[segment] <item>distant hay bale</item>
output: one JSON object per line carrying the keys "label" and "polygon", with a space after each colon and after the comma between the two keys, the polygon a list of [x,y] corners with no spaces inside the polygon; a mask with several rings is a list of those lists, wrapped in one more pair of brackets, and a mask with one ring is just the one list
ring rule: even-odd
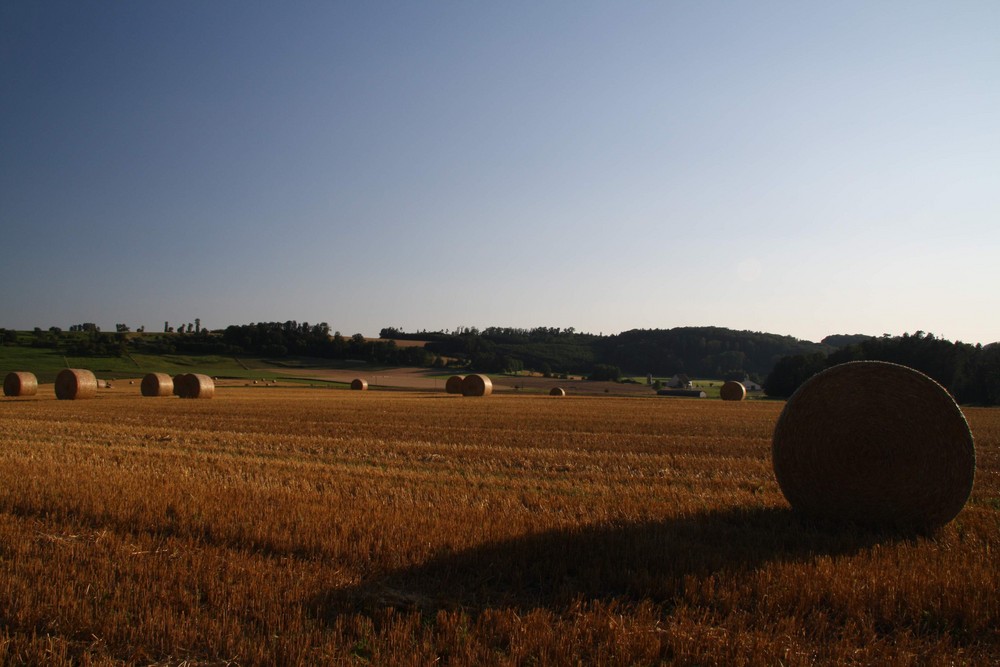
{"label": "distant hay bale", "polygon": [[720,387],[720,398],[725,401],[742,401],[746,396],[746,388],[742,383],[735,381],[727,381]]}
{"label": "distant hay bale", "polygon": [[178,374],[173,376],[172,380],[173,386],[172,390],[174,395],[181,396],[183,387],[185,380],[186,374]]}
{"label": "distant hay bale", "polygon": [[560,387],[553,387],[548,394],[551,396],[557,396],[561,397],[566,395],[566,391]]}
{"label": "distant hay bale", "polygon": [[148,373],[142,379],[140,388],[142,396],[153,397],[160,397],[171,396],[174,392],[174,382],[170,375],[165,373]]}
{"label": "distant hay bale", "polygon": [[[190,373],[183,375],[182,382],[178,395],[182,398],[197,399],[209,399],[214,396],[215,388],[215,384],[211,377],[201,374]],[[175,393],[177,390],[177,382],[175,377]]]}
{"label": "distant hay bale", "polygon": [[5,378],[3,387],[5,396],[17,397],[26,396],[36,396],[38,385],[37,377],[33,373],[27,372],[10,372]]}
{"label": "distant hay bale", "polygon": [[350,386],[352,390],[364,391],[368,389],[368,383],[365,379],[357,378],[352,381]]}
{"label": "distant hay bale", "polygon": [[462,382],[462,394],[465,396],[475,396],[479,397],[491,395],[493,387],[491,380],[487,376],[475,374],[466,376]]}
{"label": "distant hay bale", "polygon": [[97,394],[98,382],[93,372],[83,369],[64,369],[56,376],[55,387],[56,398],[60,400],[72,400],[93,398]]}
{"label": "distant hay bale", "polygon": [[448,378],[445,385],[445,391],[449,394],[463,394],[462,384],[466,376],[458,375],[453,375]]}
{"label": "distant hay bale", "polygon": [[947,391],[926,375],[906,367],[885,362],[861,361],[834,366],[811,377],[790,397],[775,427],[772,445],[772,460],[777,481],[788,502],[798,513],[815,518],[847,521],[870,527],[909,530],[929,530],[946,524],[962,510],[972,490],[975,473],[975,450],[973,437],[963,413]]}

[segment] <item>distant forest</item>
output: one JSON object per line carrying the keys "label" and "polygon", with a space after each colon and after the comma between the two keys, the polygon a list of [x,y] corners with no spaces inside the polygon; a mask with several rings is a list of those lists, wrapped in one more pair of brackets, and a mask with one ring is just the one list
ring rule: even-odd
{"label": "distant forest", "polygon": [[[527,329],[503,327],[473,328],[461,327],[453,331],[407,332],[395,327],[384,327],[375,341],[358,334],[346,337],[324,324],[288,321],[229,326],[225,329],[132,334],[123,326],[115,333],[103,333],[91,327],[74,327],[68,333],[55,328],[24,333],[0,329],[0,340],[5,344],[55,348],[70,356],[125,355],[132,353],[250,355],[277,359],[293,356],[362,361],[375,364],[452,368],[489,373],[513,373],[528,370],[548,376],[579,374],[595,379],[617,380],[625,376],[669,377],[681,373],[693,378],[748,379],[762,383],[768,396],[787,397],[812,374],[837,363],[865,359],[882,360],[903,364],[924,372],[948,389],[962,403],[1000,406],[1000,343],[985,346],[946,341],[920,331],[899,336],[832,335],[817,343],[774,334],[709,327],[633,330],[606,336],[548,327]],[[396,343],[410,340],[426,342],[422,347]]]}
{"label": "distant forest", "polygon": [[763,379],[779,358],[789,355],[833,351],[828,345],[805,342],[786,336],[713,327],[689,327],[664,330],[631,330],[616,335],[600,336],[567,329],[540,327],[529,329],[490,327],[485,329],[461,328],[454,332],[429,332],[407,333],[395,328],[382,329],[382,338],[427,340],[426,349],[438,355],[467,361],[468,366],[488,372],[515,371],[529,369],[545,374],[590,373],[597,370],[628,375],[652,375],[662,377],[683,374],[694,377]]}
{"label": "distant forest", "polygon": [[807,379],[825,368],[850,361],[875,360],[897,363],[919,370],[935,380],[949,391],[960,404],[1000,405],[1000,342],[984,346],[953,342],[937,338],[932,334],[919,331],[897,337],[869,338],[827,353],[819,352],[792,355],[779,359],[765,381],[764,388],[769,396],[788,397]]}

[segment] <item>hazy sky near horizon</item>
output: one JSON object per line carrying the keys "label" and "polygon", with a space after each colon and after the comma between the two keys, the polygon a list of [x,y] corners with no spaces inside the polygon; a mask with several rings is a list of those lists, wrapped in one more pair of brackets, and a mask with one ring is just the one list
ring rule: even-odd
{"label": "hazy sky near horizon", "polygon": [[0,281],[0,327],[25,328],[93,322],[110,331],[118,321],[152,330],[201,319],[208,328],[262,321],[326,322],[346,335],[394,326],[410,331],[468,326],[561,327],[606,334],[637,328],[713,325],[818,339],[833,333],[899,334],[923,329],[949,339],[988,343],[1000,338],[1000,2],[677,2],[73,2],[7,2],[0,5],[0,243],[5,280]]}

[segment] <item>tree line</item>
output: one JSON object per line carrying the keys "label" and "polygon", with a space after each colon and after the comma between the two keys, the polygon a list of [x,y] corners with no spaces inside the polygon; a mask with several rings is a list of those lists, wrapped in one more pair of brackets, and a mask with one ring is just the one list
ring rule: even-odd
{"label": "tree line", "polygon": [[961,404],[1000,405],[1000,342],[985,346],[937,339],[932,333],[917,332],[896,337],[870,338],[827,353],[815,352],[785,356],[778,361],[764,383],[765,392],[770,396],[788,398],[809,377],[829,367],[850,361],[869,360],[893,362],[913,368],[924,373],[942,385]]}
{"label": "tree line", "polygon": [[[273,357],[300,356],[361,361],[383,365],[448,366],[486,373],[532,371],[547,375],[583,374],[594,379],[617,379],[624,375],[667,377],[682,373],[692,377],[762,380],[768,396],[787,397],[814,373],[836,364],[861,359],[883,360],[910,366],[934,378],[962,403],[1000,406],[1000,344],[981,346],[943,340],[921,331],[897,336],[832,335],[817,343],[774,334],[710,327],[634,330],[608,336],[579,332],[572,328],[458,327],[454,330],[407,332],[397,327],[385,327],[376,341],[357,334],[347,337],[330,330],[329,324],[288,321],[231,325],[223,330],[176,334],[103,333],[94,328],[65,332],[55,327],[20,333],[0,328],[0,339],[6,345],[27,345],[59,349],[69,356],[123,355],[133,351],[155,354],[216,354]],[[400,346],[395,340],[425,340],[424,346]]]}
{"label": "tree line", "polygon": [[387,327],[380,332],[383,337],[417,339],[427,341],[427,348],[439,354],[466,361],[471,367],[488,372],[515,371],[523,368],[549,374],[581,373],[613,378],[622,375],[639,375],[670,376],[677,374],[724,379],[743,379],[747,377],[758,381],[769,373],[778,359],[792,354],[827,353],[834,349],[828,344],[803,341],[787,336],[714,327],[682,327],[670,329],[632,330],[609,336],[578,332],[572,328],[539,327],[531,329],[491,327],[481,330],[461,326],[452,331],[423,331],[408,333],[397,327]]}
{"label": "tree line", "polygon": [[250,354],[279,358],[290,355],[335,359],[350,359],[385,365],[400,365],[431,366],[435,360],[432,354],[420,347],[400,347],[392,340],[368,340],[360,332],[345,338],[338,330],[331,334],[329,325],[325,322],[313,325],[306,322],[287,321],[283,323],[271,322],[229,326],[221,334],[222,342],[235,353]]}
{"label": "tree line", "polygon": [[288,321],[284,322],[265,322],[230,326],[220,331],[198,330],[183,334],[171,332],[159,333],[102,332],[96,327],[64,331],[57,327],[20,333],[9,329],[0,329],[0,340],[3,344],[53,349],[72,357],[105,356],[124,356],[133,352],[152,354],[225,355],[247,355],[279,358],[291,355],[309,356],[332,359],[348,359],[388,365],[432,366],[436,360],[434,355],[421,347],[401,347],[388,340],[369,340],[359,333],[346,338],[338,332],[331,333],[327,323],[312,325],[305,322]]}
{"label": "tree line", "polygon": [[599,337],[584,333],[578,333],[572,328],[539,327],[531,329],[503,327],[489,327],[482,330],[472,327],[459,327],[453,332],[424,332],[408,334],[392,328],[382,329],[380,336],[427,341],[424,349],[438,356],[452,360],[452,364],[483,372],[508,373],[530,370],[547,375],[590,372],[599,360],[595,355],[595,343]]}
{"label": "tree line", "polygon": [[[155,353],[254,355],[277,358],[292,355],[337,359],[356,359],[375,363],[426,366],[447,364],[470,370],[495,373],[528,370],[548,375],[580,374],[614,379],[624,374],[666,376],[683,373],[693,376],[721,378],[763,378],[781,357],[806,352],[830,352],[829,346],[802,341],[786,336],[713,327],[692,327],[661,330],[634,330],[608,336],[579,332],[572,328],[547,327],[523,328],[493,326],[482,329],[460,326],[453,330],[407,332],[399,327],[384,327],[378,340],[369,340],[360,334],[347,337],[332,331],[328,324],[290,321],[233,325],[213,332],[203,328],[181,335],[170,333],[137,335],[127,331],[103,333],[95,327],[67,333],[54,328],[48,332],[37,329],[28,344],[61,349],[74,356],[125,354],[131,351]],[[395,340],[425,340],[425,346],[397,346]]]}

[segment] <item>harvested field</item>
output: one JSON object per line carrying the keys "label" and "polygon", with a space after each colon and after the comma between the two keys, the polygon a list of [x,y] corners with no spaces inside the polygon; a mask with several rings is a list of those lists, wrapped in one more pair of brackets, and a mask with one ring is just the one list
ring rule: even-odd
{"label": "harvested field", "polygon": [[[527,393],[548,394],[553,387],[562,387],[574,395],[650,396],[654,394],[652,388],[641,384],[602,381],[572,380],[525,376],[490,375],[494,393]],[[448,375],[441,376],[440,371],[420,368],[394,368],[381,371],[372,371],[368,374],[371,388],[385,388],[436,391],[445,391]],[[296,369],[287,371],[288,378],[295,378],[349,384],[358,374],[358,370],[326,369]]]}
{"label": "harvested field", "polygon": [[966,410],[977,444],[977,479],[970,502],[954,521],[930,536],[900,535],[805,524],[789,511],[771,471],[770,438],[782,404],[567,396],[563,401],[504,392],[485,401],[456,400],[442,393],[328,391],[284,388],[264,392],[221,386],[212,401],[148,400],[117,388],[88,401],[56,401],[49,391],[36,400],[0,402],[0,654],[4,663],[242,664],[533,664],[812,664],[980,665],[1000,662],[1000,409]]}

